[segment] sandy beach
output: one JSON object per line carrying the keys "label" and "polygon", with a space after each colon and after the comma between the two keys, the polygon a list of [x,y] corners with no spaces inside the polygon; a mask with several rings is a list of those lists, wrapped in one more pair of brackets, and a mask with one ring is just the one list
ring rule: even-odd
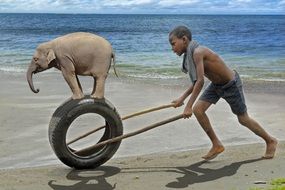
{"label": "sandy beach", "polygon": [[[216,131],[226,148],[224,153],[211,162],[201,162],[201,157],[210,149],[210,142],[194,117],[187,120],[182,119],[123,141],[113,158],[98,169],[85,171],[79,171],[68,168],[57,159],[48,142],[48,125],[52,114],[59,105],[71,96],[70,89],[59,72],[47,72],[34,76],[35,87],[41,90],[38,94],[32,94],[25,79],[25,73],[10,74],[1,71],[0,112],[0,149],[0,190],[17,189],[107,189],[191,189],[247,189],[251,187],[265,187],[269,184],[256,185],[255,181],[269,182],[272,178],[285,177],[285,127],[285,103],[284,99],[285,89],[285,82],[244,81],[245,93],[249,114],[259,122],[266,130],[280,141],[275,159],[269,160],[263,160],[259,159],[265,151],[263,141],[237,122],[236,117],[232,114],[228,105],[222,100],[208,111],[209,116]],[[148,108],[168,104],[182,94],[187,85],[187,81],[140,81],[132,79],[109,77],[106,86],[106,98],[113,103],[121,116]],[[126,133],[181,113],[184,108],[172,108],[123,122],[125,134]],[[81,83],[86,94],[92,91],[93,79],[89,77],[80,77]]]}

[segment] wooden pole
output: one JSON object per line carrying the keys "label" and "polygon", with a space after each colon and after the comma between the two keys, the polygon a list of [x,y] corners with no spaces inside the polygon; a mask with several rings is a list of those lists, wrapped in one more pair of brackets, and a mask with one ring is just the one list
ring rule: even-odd
{"label": "wooden pole", "polygon": [[84,134],[68,142],[67,145],[69,145],[77,141],[90,135],[106,127],[104,126],[106,125],[99,127]]}
{"label": "wooden pole", "polygon": [[[172,104],[164,105],[148,109],[134,113],[127,115],[121,118],[123,120],[124,120],[137,116],[152,112],[164,109],[169,108],[174,106],[173,102]],[[92,134],[106,127],[104,126],[100,126],[102,127],[99,127],[84,134],[68,142],[67,145],[69,145],[75,142]]]}
{"label": "wooden pole", "polygon": [[134,136],[147,131],[149,130],[157,127],[177,120],[183,118],[183,115],[181,114],[174,117],[158,122],[145,127],[136,131],[128,133],[124,135],[119,136],[108,140],[103,141],[97,144],[91,146],[84,149],[79,150],[74,152],[76,154],[83,154],[87,153],[92,150],[105,145],[108,144],[116,142],[129,137]]}
{"label": "wooden pole", "polygon": [[152,112],[164,109],[169,108],[174,106],[174,104],[167,104],[169,105],[164,105],[148,109],[141,111],[131,114],[130,114],[126,116],[122,117],[122,120],[124,120],[137,116]]}

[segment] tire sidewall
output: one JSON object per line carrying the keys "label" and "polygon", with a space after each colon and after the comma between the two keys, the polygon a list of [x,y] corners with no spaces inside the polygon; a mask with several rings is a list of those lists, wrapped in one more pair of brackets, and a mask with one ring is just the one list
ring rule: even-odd
{"label": "tire sidewall", "polygon": [[81,115],[89,113],[93,113],[101,115],[108,122],[109,126],[109,138],[113,138],[119,136],[123,134],[122,122],[119,115],[116,111],[115,107],[111,105],[111,103],[106,100],[98,100],[90,98],[85,98],[81,101],[75,100],[70,100],[61,105],[54,113],[50,123],[49,132],[49,137],[50,143],[55,153],[60,160],[65,164],[71,167],[80,169],[93,168],[97,167],[101,165],[110,159],[116,152],[120,145],[121,141],[120,141],[103,146],[105,147],[97,153],[91,156],[87,157],[82,157],[75,154],[71,152],[66,144],[66,135],[69,128],[74,120]]}

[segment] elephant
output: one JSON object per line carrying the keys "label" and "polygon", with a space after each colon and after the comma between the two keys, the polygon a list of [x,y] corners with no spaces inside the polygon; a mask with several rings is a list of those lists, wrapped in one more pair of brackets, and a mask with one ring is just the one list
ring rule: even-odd
{"label": "elephant", "polygon": [[53,67],[61,71],[64,78],[68,84],[73,94],[71,99],[82,99],[84,96],[80,82],[77,75],[86,76],[92,76],[94,79],[94,83],[93,90],[90,97],[100,99],[104,98],[105,81],[108,75],[112,60],[115,74],[117,75],[115,68],[115,55],[111,44],[104,38],[94,34],[85,32],[75,32],[77,33],[72,33],[61,36],[50,41],[39,44],[36,49],[26,74],[27,80],[31,90],[35,93],[39,93],[39,89],[35,89],[33,84],[32,75],[38,73]]}

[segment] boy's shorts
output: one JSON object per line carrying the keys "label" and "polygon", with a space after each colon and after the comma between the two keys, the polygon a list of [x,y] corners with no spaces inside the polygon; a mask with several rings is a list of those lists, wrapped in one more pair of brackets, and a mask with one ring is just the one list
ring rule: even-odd
{"label": "boy's shorts", "polygon": [[210,83],[202,94],[199,99],[208,102],[215,104],[221,98],[225,99],[229,104],[233,113],[237,115],[243,114],[243,113],[247,112],[247,107],[246,107],[244,95],[242,86],[242,82],[238,73],[235,70],[235,78],[227,83],[223,85],[216,84]]}

